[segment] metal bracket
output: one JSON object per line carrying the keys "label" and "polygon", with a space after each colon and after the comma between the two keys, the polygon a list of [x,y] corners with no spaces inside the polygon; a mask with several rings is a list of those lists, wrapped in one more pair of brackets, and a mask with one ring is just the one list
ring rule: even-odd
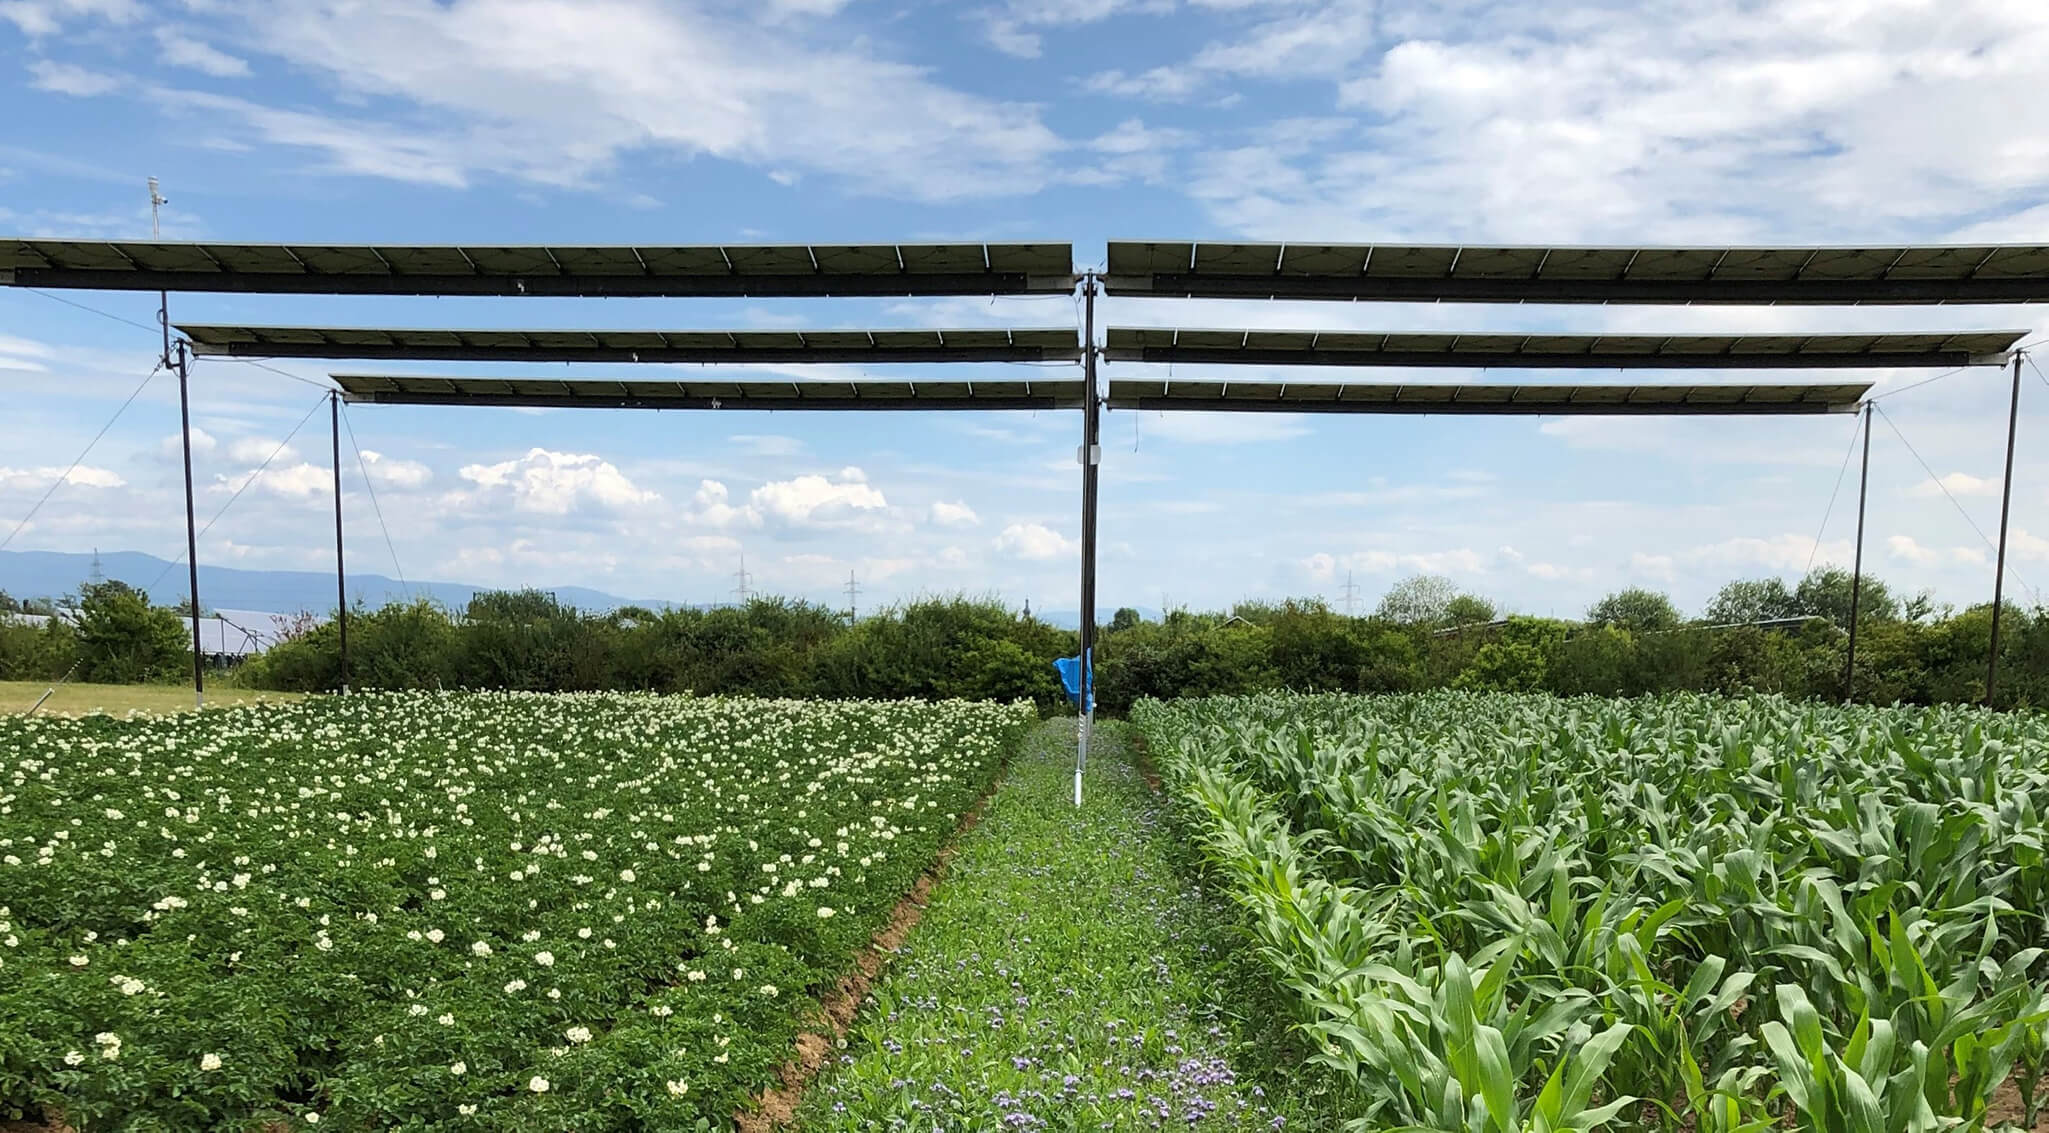
{"label": "metal bracket", "polygon": [[1077,446],[1077,463],[1085,465],[1101,465],[1102,448],[1100,444],[1085,446]]}

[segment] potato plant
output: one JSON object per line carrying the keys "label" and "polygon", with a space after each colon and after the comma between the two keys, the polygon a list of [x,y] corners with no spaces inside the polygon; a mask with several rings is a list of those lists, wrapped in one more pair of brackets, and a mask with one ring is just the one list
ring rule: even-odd
{"label": "potato plant", "polygon": [[851,963],[1036,717],[1028,705],[416,693],[356,696],[138,720],[0,718],[0,1116],[61,1120],[80,1130],[280,1127],[533,1130],[721,1127],[789,1055],[818,989]]}

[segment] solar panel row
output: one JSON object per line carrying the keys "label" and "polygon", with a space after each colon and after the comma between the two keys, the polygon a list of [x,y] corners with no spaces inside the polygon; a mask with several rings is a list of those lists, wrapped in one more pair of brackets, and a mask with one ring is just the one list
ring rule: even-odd
{"label": "solar panel row", "polygon": [[459,330],[407,328],[248,327],[180,324],[178,328],[202,356],[393,359],[472,361],[733,363],[922,363],[1074,360],[1082,356],[1076,331],[1071,328],[858,331]]}
{"label": "solar panel row", "polygon": [[1106,331],[1106,357],[1117,361],[1269,365],[1684,369],[1954,366],[2002,363],[2025,331],[1963,333],[1803,335],[1601,335],[1185,329],[1112,327]]}

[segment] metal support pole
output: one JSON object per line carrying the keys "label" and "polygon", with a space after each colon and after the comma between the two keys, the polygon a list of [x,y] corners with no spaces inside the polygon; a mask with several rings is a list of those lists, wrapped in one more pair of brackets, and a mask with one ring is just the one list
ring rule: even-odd
{"label": "metal support pole", "polygon": [[349,689],[348,636],[348,607],[345,583],[341,470],[339,447],[339,392],[330,392],[334,493],[334,504],[339,643],[339,671],[341,692],[346,694]]}
{"label": "metal support pole", "polygon": [[1853,554],[1853,585],[1851,599],[1849,633],[1844,681],[1844,697],[1846,701],[1854,697],[1854,678],[1861,592],[1861,560],[1863,552],[1872,419],[1872,406],[1867,402],[1863,412],[1863,452],[1860,476],[1857,526],[1855,548]]}
{"label": "metal support pole", "polygon": [[2021,377],[2022,355],[2017,351],[2013,357],[2013,378],[2003,481],[2000,523],[1995,572],[1995,589],[1991,620],[1991,630],[1986,687],[1986,705],[1991,706],[1994,702],[1998,665],[2001,614],[2003,602],[2003,580],[2008,538],[2008,530]]}
{"label": "metal support pole", "polygon": [[1095,275],[1090,272],[1083,280],[1084,308],[1084,357],[1083,442],[1079,455],[1083,470],[1082,499],[1080,645],[1082,674],[1080,682],[1080,719],[1075,777],[1075,805],[1080,807],[1082,777],[1093,727],[1094,677],[1097,492],[1101,448],[1099,438],[1099,397],[1097,377],[1097,353],[1094,336],[1094,306],[1098,287]]}
{"label": "metal support pole", "polygon": [[[189,363],[186,345],[182,341],[177,344],[175,366],[178,373],[184,472],[185,505],[187,525],[188,561],[193,657],[193,679],[196,706],[204,706],[203,658],[200,625],[200,600],[198,583],[189,401]],[[166,319],[165,333],[168,344],[168,323]]]}

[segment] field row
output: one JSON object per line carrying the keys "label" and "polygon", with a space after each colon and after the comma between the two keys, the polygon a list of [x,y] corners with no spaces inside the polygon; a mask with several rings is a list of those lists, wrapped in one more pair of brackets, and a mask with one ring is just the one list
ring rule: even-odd
{"label": "field row", "polygon": [[0,1019],[0,1116],[61,1117],[80,1130],[254,1128],[285,1120],[352,1128],[540,1130],[720,1126],[787,1058],[814,991],[844,968],[919,875],[1035,717],[1029,705],[810,702],[499,694],[405,694],[339,698],[135,721],[0,718]]}
{"label": "field row", "polygon": [[1364,1124],[1468,1131],[1616,1127],[1754,1133],[1781,1125],[1885,1133],[2034,1120],[2049,1004],[2043,965],[2049,873],[2049,724],[1961,709],[1842,708],[1758,700],[1571,701],[1503,695],[1433,694],[1384,698],[1267,696],[1143,704],[1134,715],[1231,892],[1247,910],[1274,975],[1291,990],[1321,1059],[1351,1077]]}

